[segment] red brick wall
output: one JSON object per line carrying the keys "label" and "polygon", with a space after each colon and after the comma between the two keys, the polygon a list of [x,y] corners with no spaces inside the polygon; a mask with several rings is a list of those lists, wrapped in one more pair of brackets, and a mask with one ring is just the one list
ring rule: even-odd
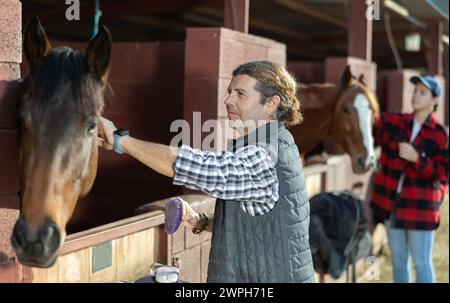
{"label": "red brick wall", "polygon": [[[180,271],[180,279],[191,282],[206,282],[210,248],[211,232],[203,232],[198,235],[193,234],[191,230],[182,228],[168,238],[170,239],[169,246],[169,255],[170,257],[169,264],[178,267]],[[214,210],[212,206],[210,210]]]}
{"label": "red brick wall", "polygon": [[15,80],[20,77],[21,48],[21,3],[17,0],[0,0],[0,9],[1,13],[0,24],[0,282],[12,282],[21,280],[21,267],[15,263],[14,253],[10,245],[10,237],[13,226],[19,214],[19,210],[20,206],[18,194],[19,188],[19,181],[17,161],[18,149],[18,136],[16,124],[16,116],[15,111],[17,104],[17,90],[18,84]]}
{"label": "red brick wall", "polygon": [[[152,43],[113,43],[112,60],[109,81],[113,92],[105,100],[104,116],[112,120],[118,128],[125,128],[130,130],[132,136],[141,139],[165,144],[169,144],[175,133],[170,133],[170,125],[172,121],[183,117],[184,43],[156,42]],[[79,201],[68,227],[69,233],[87,229],[134,215],[134,209],[143,204],[169,196],[177,195],[181,192],[181,188],[172,185],[171,179],[161,176],[129,156],[125,155],[121,156],[111,152],[100,149],[99,156],[98,174],[91,192],[87,197]],[[66,45],[75,49],[84,51],[87,44],[51,41],[54,46]],[[26,75],[27,68],[25,65],[23,69]]]}
{"label": "red brick wall", "polygon": [[405,69],[401,71],[393,70],[383,70],[378,73],[378,80],[380,83],[380,87],[376,91],[382,102],[382,111],[393,112],[411,112],[412,110],[411,100],[414,88],[414,87],[409,81],[410,77],[417,75],[419,75],[416,71]]}
{"label": "red brick wall", "polygon": [[295,76],[297,81],[304,84],[313,83],[321,83],[325,82],[325,67],[323,62],[309,62],[291,61],[287,61],[287,69]]}
{"label": "red brick wall", "polygon": [[376,92],[377,83],[376,74],[377,68],[376,64],[372,62],[368,62],[364,60],[359,58],[349,57],[328,57],[325,62],[325,82],[337,83],[339,82],[346,66],[350,65],[352,74],[358,78],[362,73],[366,80],[366,84],[372,91]]}
{"label": "red brick wall", "polygon": [[[403,69],[402,71],[394,70],[383,70],[378,73],[377,78],[380,83],[377,93],[381,100],[381,107],[382,111],[391,112],[413,112],[412,103],[411,104],[414,89],[414,85],[408,80],[413,76],[417,76],[421,74],[414,70]],[[439,121],[444,123],[446,110],[445,105],[445,90],[443,90],[443,95],[440,97],[441,101],[435,114]],[[440,76],[435,76],[440,82],[443,88],[446,87],[446,82],[444,77]]]}

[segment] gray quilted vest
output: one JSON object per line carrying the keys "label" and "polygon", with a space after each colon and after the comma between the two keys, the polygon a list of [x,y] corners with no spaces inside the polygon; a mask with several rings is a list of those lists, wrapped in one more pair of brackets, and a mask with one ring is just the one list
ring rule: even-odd
{"label": "gray quilted vest", "polygon": [[[271,130],[265,132],[262,136],[257,132],[257,144],[265,142],[276,165],[277,174],[279,181],[279,199],[274,208],[268,214],[257,216],[250,216],[241,209],[239,202],[217,199],[215,210],[207,281],[212,283],[227,282],[315,282],[314,272],[309,242],[309,205],[305,182],[300,155],[290,132],[280,123],[273,122],[269,125],[276,124],[275,131]],[[248,144],[248,137],[242,137],[236,140],[229,141],[228,150],[232,151],[243,144]],[[266,140],[261,140],[263,135]]]}

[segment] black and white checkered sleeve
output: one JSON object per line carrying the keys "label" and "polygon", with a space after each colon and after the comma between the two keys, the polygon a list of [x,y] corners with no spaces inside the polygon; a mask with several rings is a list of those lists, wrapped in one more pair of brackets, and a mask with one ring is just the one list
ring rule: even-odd
{"label": "black and white checkered sleeve", "polygon": [[[233,152],[226,151],[220,152],[203,151],[183,145],[180,149],[174,164],[174,177],[173,184],[178,185],[182,185],[189,188],[201,191],[210,196],[227,200],[233,200],[246,203],[246,201],[253,205],[257,203],[266,208],[265,204],[274,204],[278,199],[278,180],[275,167],[273,162],[267,151],[261,147],[254,145],[245,146]],[[250,213],[254,212],[253,208]]]}

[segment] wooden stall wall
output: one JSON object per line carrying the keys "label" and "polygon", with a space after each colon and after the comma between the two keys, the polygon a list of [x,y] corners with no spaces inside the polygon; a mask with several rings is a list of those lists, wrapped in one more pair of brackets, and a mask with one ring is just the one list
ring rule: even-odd
{"label": "wooden stall wall", "polygon": [[48,269],[32,268],[30,276],[31,282],[50,283],[62,283],[130,282],[150,274],[151,263],[165,263],[164,254],[160,252],[160,244],[164,245],[164,240],[160,237],[163,220],[163,213],[159,210],[100,226],[83,232],[70,235],[62,247],[61,254],[55,265]]}

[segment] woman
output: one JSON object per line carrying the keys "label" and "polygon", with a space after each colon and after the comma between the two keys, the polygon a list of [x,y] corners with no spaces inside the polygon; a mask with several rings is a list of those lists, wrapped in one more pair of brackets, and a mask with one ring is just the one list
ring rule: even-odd
{"label": "woman", "polygon": [[434,231],[439,225],[439,208],[447,191],[448,177],[448,135],[444,127],[438,122],[433,113],[437,109],[441,88],[438,82],[430,76],[419,77],[415,76],[409,80],[416,86],[412,99],[413,113],[383,113],[377,123],[375,141],[381,145],[382,151],[378,170],[375,174],[371,205],[376,223],[385,223],[392,259],[394,282],[409,283],[411,279],[409,264],[410,254],[415,264],[417,282],[436,282],[432,260],[432,252],[434,237]]}

